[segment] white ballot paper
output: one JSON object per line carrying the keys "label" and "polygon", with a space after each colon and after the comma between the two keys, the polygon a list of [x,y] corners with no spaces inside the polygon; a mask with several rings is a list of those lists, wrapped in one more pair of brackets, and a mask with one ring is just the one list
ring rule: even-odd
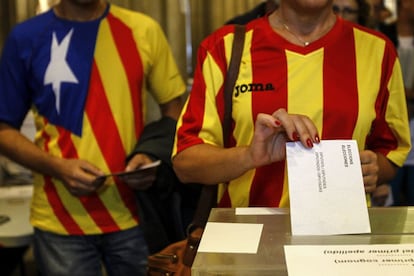
{"label": "white ballot paper", "polygon": [[282,214],[286,214],[286,210],[277,208],[256,207],[237,207],[239,208],[235,208],[235,215],[269,215]]}
{"label": "white ballot paper", "polygon": [[324,235],[370,233],[371,232],[359,154],[356,140],[323,140],[310,149],[306,149],[300,142],[290,142],[286,144],[290,203],[290,210],[292,235]]}
{"label": "white ballot paper", "polygon": [[245,253],[256,254],[258,248],[263,226],[263,224],[237,223],[224,223],[208,222],[205,228],[198,248],[198,252],[232,253]]}
{"label": "white ballot paper", "polygon": [[379,245],[320,245],[316,246],[310,245],[299,246],[293,245],[284,245],[288,276],[329,276],[333,275],[338,276],[366,276],[370,275],[381,276],[410,276],[414,275],[414,244],[383,244]]}

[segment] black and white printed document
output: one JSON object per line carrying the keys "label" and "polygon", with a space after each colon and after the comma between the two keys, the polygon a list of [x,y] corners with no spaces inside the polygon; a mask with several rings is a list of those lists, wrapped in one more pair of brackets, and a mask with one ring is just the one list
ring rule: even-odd
{"label": "black and white printed document", "polygon": [[361,167],[358,148],[355,140],[322,140],[319,144],[315,143],[313,149],[307,149],[299,142],[290,142],[286,144],[290,203],[290,210],[292,235],[327,235],[367,233],[371,232]]}

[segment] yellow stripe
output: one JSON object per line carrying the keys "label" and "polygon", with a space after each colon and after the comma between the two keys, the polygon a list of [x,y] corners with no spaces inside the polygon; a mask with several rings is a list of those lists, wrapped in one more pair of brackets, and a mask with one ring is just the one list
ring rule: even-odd
{"label": "yellow stripe", "polygon": [[[109,55],[106,53],[118,53],[116,46],[112,38],[109,25],[107,21],[103,20],[101,24],[99,33],[97,39],[95,53],[95,58],[99,73],[105,89],[107,99],[112,110],[116,110],[116,112],[111,112],[117,126],[123,126],[118,129],[125,149],[127,151],[131,150],[134,146],[136,139],[135,135],[134,120],[129,120],[133,112],[131,94],[128,84],[128,81],[120,56],[115,54]],[[114,78],[119,79],[114,82]]]}
{"label": "yellow stripe", "polygon": [[[307,55],[302,55],[286,50],[288,79],[288,112],[292,114],[300,114],[309,116],[314,122],[320,133],[322,133],[323,113],[322,107],[323,105],[323,48]],[[315,106],[319,108],[319,110],[315,110]]]}
{"label": "yellow stripe", "polygon": [[406,102],[405,101],[405,94],[398,92],[405,91],[403,85],[401,68],[398,59],[393,68],[393,77],[388,84],[388,88],[390,92],[390,98],[393,97],[395,101],[390,101],[386,111],[386,119],[390,125],[394,129],[399,130],[399,132],[394,131],[394,133],[398,133],[400,135],[399,140],[399,144],[396,150],[391,152],[386,156],[392,161],[399,166],[403,165],[406,159],[407,155],[411,148],[410,129],[406,126],[410,126],[409,125]]}
{"label": "yellow stripe", "polygon": [[[110,173],[109,167],[107,165],[104,158],[96,158],[96,156],[103,156],[103,155],[95,137],[94,133],[91,128],[90,122],[86,114],[85,115],[83,120],[82,133],[82,138],[72,134],[71,139],[77,152],[80,159],[83,159],[91,163],[95,166],[102,170],[103,172]],[[81,142],[83,141],[88,141],[88,143]]]}
{"label": "yellow stripe", "polygon": [[205,77],[206,88],[205,97],[205,104],[203,120],[203,124],[202,128],[207,129],[212,131],[212,133],[204,131],[200,133],[200,138],[204,140],[204,142],[211,141],[216,145],[223,145],[222,136],[222,128],[216,123],[220,121],[219,116],[215,107],[216,106],[216,102],[215,98],[219,91],[219,90],[223,83],[223,74],[222,76],[219,66],[215,62],[213,57],[209,53],[202,66],[203,74]]}
{"label": "yellow stripe", "polygon": [[[323,104],[323,63],[324,53],[322,48],[307,55],[302,55],[294,52],[286,51],[288,79],[288,93],[287,106],[289,114],[300,114],[309,116],[316,126],[319,132],[322,133],[323,119],[323,112],[322,108]],[[282,197],[280,203],[280,207],[289,207],[288,179],[287,174],[287,170],[285,170],[284,182],[283,186]]]}
{"label": "yellow stripe", "polygon": [[288,188],[289,188],[288,184],[287,167],[285,167],[284,181],[282,194],[281,199],[279,205],[279,207],[283,208],[284,207],[289,207],[290,205],[289,195],[289,191]]}
{"label": "yellow stripe", "polygon": [[[380,87],[381,80],[382,62],[384,52],[385,42],[369,34],[354,28],[357,68],[357,80],[361,80],[365,79],[365,81],[358,81],[358,116],[355,129],[354,128],[353,137],[357,142],[360,151],[365,148],[366,138],[371,128],[365,126],[370,126],[376,115],[375,112],[375,104]],[[367,47],[367,45],[371,45],[371,47]],[[369,59],[365,58],[368,56],[370,57]],[[371,78],[368,81],[367,78]]]}

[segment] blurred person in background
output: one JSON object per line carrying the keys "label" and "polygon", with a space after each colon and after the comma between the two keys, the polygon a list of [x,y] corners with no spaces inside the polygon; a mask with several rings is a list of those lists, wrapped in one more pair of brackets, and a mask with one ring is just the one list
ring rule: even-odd
{"label": "blurred person in background", "polygon": [[[153,177],[142,179],[122,179],[115,177],[100,177],[111,173],[131,171],[153,161],[157,154],[135,148],[137,142],[147,131],[145,117],[147,96],[150,92],[159,104],[162,116],[156,129],[170,132],[171,136],[160,134],[156,150],[163,147],[163,143],[172,143],[176,122],[182,107],[181,97],[185,92],[186,88],[172,55],[169,45],[158,23],[146,15],[121,8],[104,0],[62,0],[48,11],[15,26],[5,44],[0,62],[0,153],[34,171],[34,192],[31,209],[31,222],[34,227],[34,256],[41,275],[102,275],[103,264],[107,275],[145,275],[148,250],[139,221],[135,195],[131,187],[137,185],[149,185],[154,181]],[[29,109],[33,110],[37,131],[34,143],[22,135],[19,130]]]}
{"label": "blurred person in background", "polygon": [[379,31],[387,36],[393,43],[396,48],[398,46],[397,29],[397,20],[392,15],[392,13],[389,8],[386,7],[384,1],[386,0],[367,0],[370,6],[370,14],[367,26],[374,29]]}
{"label": "blurred person in background", "polygon": [[366,0],[334,0],[333,9],[334,13],[349,21],[359,24],[366,27],[369,17],[370,11],[370,6]]}

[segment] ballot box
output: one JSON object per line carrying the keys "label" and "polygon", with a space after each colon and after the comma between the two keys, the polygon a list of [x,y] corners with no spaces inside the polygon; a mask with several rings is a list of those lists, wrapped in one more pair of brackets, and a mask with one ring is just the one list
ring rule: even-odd
{"label": "ballot box", "polygon": [[[259,224],[263,225],[258,244],[257,251],[253,253],[230,253],[198,252],[192,267],[192,275],[196,276],[215,275],[261,275],[288,275],[284,249],[284,245],[367,245],[388,244],[393,245],[414,244],[414,207],[379,207],[368,209],[371,227],[371,233],[367,234],[337,235],[320,236],[316,235],[308,236],[292,236],[290,220],[289,209],[283,208],[266,208],[264,213],[260,208],[257,212],[245,214],[238,214],[237,209],[229,208],[215,208],[210,212],[208,223],[226,223]],[[246,242],[253,237],[246,234]]]}

